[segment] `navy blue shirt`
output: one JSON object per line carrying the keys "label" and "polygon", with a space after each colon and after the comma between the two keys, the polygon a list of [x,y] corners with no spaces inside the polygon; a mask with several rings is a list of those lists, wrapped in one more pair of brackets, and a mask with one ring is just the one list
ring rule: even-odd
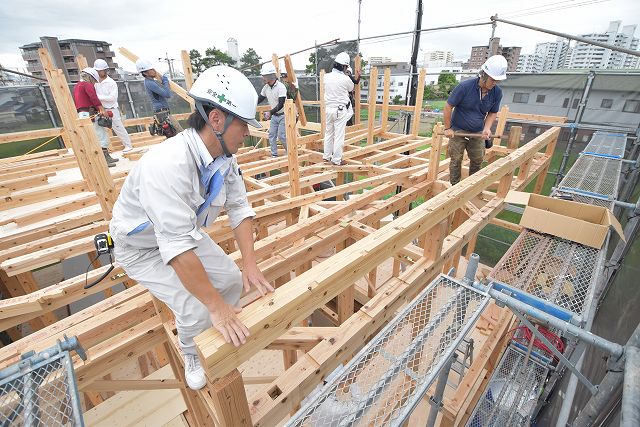
{"label": "navy blue shirt", "polygon": [[145,78],[144,83],[145,88],[148,95],[151,101],[154,112],[163,109],[169,109],[168,99],[171,97],[171,93],[167,76],[162,76],[162,86],[155,79],[149,78]]}
{"label": "navy blue shirt", "polygon": [[461,130],[475,133],[483,131],[485,118],[488,113],[498,113],[502,96],[502,90],[496,84],[481,100],[479,82],[479,78],[466,80],[462,82],[454,88],[447,101],[448,104],[454,107],[451,122],[451,128],[454,130]]}

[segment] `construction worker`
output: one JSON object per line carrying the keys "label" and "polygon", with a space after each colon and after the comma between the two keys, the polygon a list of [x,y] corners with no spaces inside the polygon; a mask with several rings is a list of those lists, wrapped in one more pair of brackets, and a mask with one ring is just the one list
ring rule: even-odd
{"label": "construction worker", "polygon": [[81,76],[82,80],[77,83],[74,88],[73,93],[74,102],[78,113],[79,118],[92,118],[94,128],[107,163],[107,167],[114,167],[118,160],[111,157],[108,151],[109,139],[106,129],[98,124],[97,115],[107,115],[96,93],[95,85],[99,80],[99,76],[96,70],[90,67],[82,69]]}
{"label": "construction worker", "polygon": [[160,124],[167,120],[169,121],[177,133],[184,131],[179,123],[170,113],[168,100],[171,96],[171,92],[168,77],[157,72],[150,61],[143,59],[136,60],[136,69],[145,78],[144,83],[145,89],[150,99],[156,120]]}
{"label": "construction worker", "polygon": [[272,157],[278,157],[277,139],[279,139],[284,147],[285,151],[287,150],[286,139],[286,132],[284,112],[284,106],[287,95],[287,90],[284,84],[277,79],[275,66],[271,63],[265,63],[261,69],[261,74],[265,83],[258,98],[258,105],[266,99],[271,109],[264,113],[264,119],[270,121],[268,137],[271,150]]}
{"label": "construction worker", "polygon": [[[496,83],[506,79],[507,63],[506,59],[500,55],[494,55],[487,59],[480,69],[478,78],[464,81],[455,87],[449,97],[444,109],[444,122],[445,128],[444,135],[449,138],[450,172],[450,181],[453,186],[461,180],[461,166],[465,149],[470,161],[469,176],[480,170],[484,158],[485,142],[491,135],[491,128],[497,116],[502,98],[502,91]],[[467,137],[455,136],[455,132],[482,134],[482,137]]]}
{"label": "construction worker", "polygon": [[342,157],[344,144],[345,130],[347,122],[353,115],[353,110],[349,97],[349,93],[354,90],[354,84],[350,77],[345,73],[349,65],[350,59],[347,53],[343,52],[336,56],[332,71],[324,76],[325,122],[326,120],[323,158],[325,162],[330,162],[335,165],[344,165],[345,163]]}
{"label": "construction worker", "polygon": [[[249,332],[236,315],[242,310],[237,306],[243,289],[248,290],[253,285],[263,295],[274,290],[257,267],[254,250],[252,219],[255,214],[247,199],[244,183],[234,155],[249,134],[248,126],[261,127],[255,119],[257,94],[249,80],[239,71],[227,66],[214,66],[201,74],[189,92],[197,109],[188,119],[190,128],[158,145],[139,160],[129,174],[114,206],[110,229],[115,245],[114,251],[116,260],[129,276],[148,289],[157,298],[167,304],[174,313],[180,345],[184,354],[186,383],[192,389],[202,388],[206,383],[206,377],[197,355],[193,338],[213,325],[229,343],[238,346],[245,342]],[[242,256],[243,272],[201,228],[211,224],[224,208]]]}
{"label": "construction worker", "polygon": [[102,59],[96,59],[93,67],[97,72],[99,76],[99,80],[95,85],[96,93],[104,108],[112,113],[112,130],[120,139],[124,146],[123,152],[127,152],[133,149],[130,138],[123,124],[117,101],[118,97],[118,88],[116,83],[112,78],[108,76],[107,71],[109,67],[106,61]]}

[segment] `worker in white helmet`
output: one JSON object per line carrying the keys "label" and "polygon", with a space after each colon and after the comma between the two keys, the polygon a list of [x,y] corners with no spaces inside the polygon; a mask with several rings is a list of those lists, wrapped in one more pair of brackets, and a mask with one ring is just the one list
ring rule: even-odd
{"label": "worker in white helmet", "polygon": [[265,63],[261,69],[261,74],[265,83],[258,98],[258,105],[266,99],[271,109],[264,114],[265,120],[270,120],[268,137],[271,150],[272,157],[278,157],[277,140],[279,139],[284,147],[285,151],[287,150],[286,139],[286,132],[284,112],[284,105],[286,100],[287,92],[285,85],[279,81],[276,75],[276,67],[271,63]]}
{"label": "worker in white helmet", "polygon": [[[168,305],[175,315],[179,342],[184,354],[186,383],[192,389],[201,389],[206,383],[206,377],[197,355],[194,337],[213,325],[227,341],[237,347],[246,341],[249,331],[236,315],[242,310],[238,305],[243,288],[248,291],[252,285],[263,295],[274,290],[257,266],[253,243],[252,217],[256,216],[247,199],[244,183],[234,155],[249,135],[248,125],[261,127],[255,119],[257,94],[249,80],[239,71],[227,66],[215,66],[201,73],[189,92],[198,109],[188,118],[189,128],[148,151],[136,164],[128,176],[114,206],[110,229],[115,245],[114,251],[116,260],[129,276],[148,289],[156,297]],[[242,272],[202,228],[211,224],[223,208],[242,255]]]}
{"label": "worker in white helmet", "polygon": [[119,159],[113,159],[108,152],[109,139],[106,129],[98,124],[96,117],[98,115],[106,115],[106,112],[96,93],[95,84],[99,81],[99,76],[96,70],[90,67],[82,69],[81,76],[81,80],[74,86],[73,97],[76,108],[79,118],[92,118],[94,129],[106,160],[108,167],[114,167]]}
{"label": "worker in white helmet", "polygon": [[156,71],[151,61],[144,59],[138,59],[136,62],[136,70],[145,78],[144,83],[146,92],[151,102],[156,120],[160,123],[168,119],[177,132],[182,132],[182,128],[178,121],[171,115],[168,101],[171,97],[171,92],[168,77]]}
{"label": "worker in white helmet", "polygon": [[[461,166],[465,149],[470,161],[469,176],[480,170],[483,161],[485,148],[485,141],[490,139],[491,129],[499,110],[502,97],[502,91],[496,83],[506,79],[507,65],[506,59],[500,55],[491,56],[482,66],[477,78],[464,81],[454,88],[447,101],[444,111],[445,136],[449,138],[450,172],[450,181],[453,186],[461,180]],[[454,136],[457,131],[467,133],[477,133],[483,136],[475,138]]]}
{"label": "worker in white helmet", "polygon": [[123,152],[127,152],[132,150],[132,144],[129,136],[123,124],[120,112],[118,106],[118,89],[117,84],[108,74],[109,66],[104,59],[96,59],[93,67],[97,72],[99,76],[99,80],[95,85],[96,93],[104,108],[112,113],[112,131],[116,134],[123,144],[124,148]]}
{"label": "worker in white helmet", "polygon": [[354,90],[354,83],[346,73],[350,60],[349,56],[345,51],[337,55],[335,59],[332,71],[324,76],[324,85],[325,119],[326,124],[325,129],[323,158],[325,162],[329,162],[335,165],[344,165],[345,161],[342,159],[344,144],[345,130],[347,122],[353,115],[353,109],[349,97],[349,93]]}

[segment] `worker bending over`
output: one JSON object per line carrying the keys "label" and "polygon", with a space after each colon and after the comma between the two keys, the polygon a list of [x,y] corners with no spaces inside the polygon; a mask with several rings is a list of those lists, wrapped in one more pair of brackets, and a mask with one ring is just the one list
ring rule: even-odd
{"label": "worker bending over", "polygon": [[[453,186],[461,180],[461,168],[464,152],[466,150],[470,161],[469,176],[480,170],[483,161],[485,148],[484,140],[489,139],[491,135],[491,128],[497,116],[502,98],[502,91],[496,82],[506,80],[507,62],[502,55],[496,55],[489,58],[482,66],[477,78],[464,81],[455,87],[449,97],[444,109],[444,122],[445,128],[444,135],[449,138],[450,174],[450,182]],[[455,136],[454,132],[458,132],[482,134],[478,137],[469,137]]]}
{"label": "worker bending over", "polygon": [[[115,246],[114,251],[116,260],[129,276],[145,287],[156,297],[169,306],[175,316],[179,342],[184,354],[186,383],[192,389],[202,388],[206,383],[206,377],[197,355],[193,338],[213,325],[229,343],[238,346],[245,342],[249,331],[236,315],[242,310],[237,306],[243,288],[248,291],[252,285],[263,295],[274,290],[257,267],[254,250],[252,219],[255,215],[247,199],[244,182],[234,155],[249,134],[248,126],[261,127],[255,119],[257,94],[249,80],[239,71],[227,66],[214,66],[201,74],[189,92],[197,109],[188,119],[190,128],[158,145],[143,156],[129,173],[114,207],[110,230]],[[242,272],[202,228],[209,225],[216,219],[223,207],[242,255]]]}

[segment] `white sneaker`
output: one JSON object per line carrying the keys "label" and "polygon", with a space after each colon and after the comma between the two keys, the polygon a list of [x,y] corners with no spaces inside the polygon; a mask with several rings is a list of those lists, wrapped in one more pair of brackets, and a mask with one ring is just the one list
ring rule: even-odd
{"label": "white sneaker", "polygon": [[133,147],[126,147],[121,151],[124,153],[128,152],[133,150]]}
{"label": "white sneaker", "polygon": [[184,354],[185,368],[185,376],[188,387],[193,390],[198,390],[204,387],[207,381],[206,379],[205,372],[200,363],[198,356],[190,354]]}

